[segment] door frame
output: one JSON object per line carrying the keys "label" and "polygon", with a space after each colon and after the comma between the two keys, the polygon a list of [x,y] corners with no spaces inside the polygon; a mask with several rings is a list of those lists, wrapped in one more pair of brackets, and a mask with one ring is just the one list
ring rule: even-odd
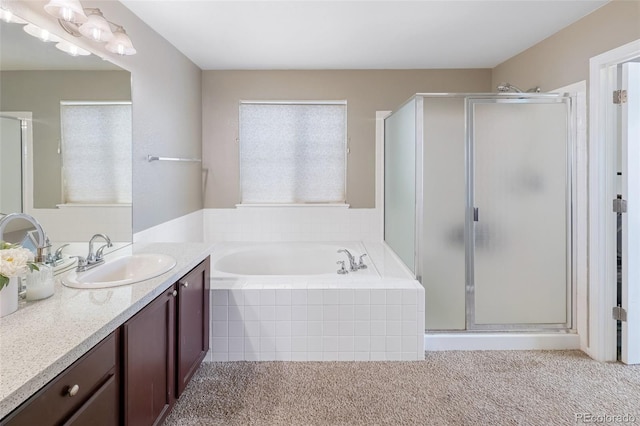
{"label": "door frame", "polygon": [[30,215],[33,210],[33,135],[32,112],[26,111],[0,111],[0,115],[20,121],[21,127],[21,148],[22,198],[22,212]]}
{"label": "door frame", "polygon": [[610,126],[608,117],[613,107],[612,100],[613,85],[616,81],[616,66],[640,56],[640,39],[591,58],[589,77],[589,203],[589,238],[588,313],[588,333],[586,346],[581,349],[594,359],[601,361],[616,361],[616,321],[612,318],[611,310],[616,304],[616,241],[615,237],[616,217],[612,210],[612,201],[616,195],[616,173],[617,161],[615,144],[607,143],[615,129]]}

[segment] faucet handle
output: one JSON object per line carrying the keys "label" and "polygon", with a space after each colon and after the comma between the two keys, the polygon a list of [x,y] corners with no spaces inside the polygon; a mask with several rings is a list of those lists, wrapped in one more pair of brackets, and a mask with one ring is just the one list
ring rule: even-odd
{"label": "faucet handle", "polygon": [[345,267],[345,261],[337,261],[336,263],[340,265],[341,265],[341,268],[336,272],[339,274],[348,274],[348,270]]}
{"label": "faucet handle", "polygon": [[103,259],[103,252],[105,248],[112,247],[113,245],[110,241],[106,244],[105,244],[98,248],[97,252],[96,250],[95,259],[93,259],[97,262]]}
{"label": "faucet handle", "polygon": [[62,257],[62,252],[64,247],[69,246],[68,242],[67,244],[64,244],[57,248],[54,254],[54,261],[56,260],[60,260]]}
{"label": "faucet handle", "polygon": [[359,257],[359,261],[358,266],[357,264],[358,269],[367,269],[367,265],[365,263],[364,265],[363,258],[368,255],[366,254],[367,253],[363,254]]}

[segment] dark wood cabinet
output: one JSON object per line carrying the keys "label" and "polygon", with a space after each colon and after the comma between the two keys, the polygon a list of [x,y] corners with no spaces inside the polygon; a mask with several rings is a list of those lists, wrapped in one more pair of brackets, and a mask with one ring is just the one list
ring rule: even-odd
{"label": "dark wood cabinet", "polygon": [[124,422],[125,426],[141,426],[161,424],[197,369],[209,349],[209,288],[209,258],[207,258],[171,287],[123,325],[122,332],[123,340]]}
{"label": "dark wood cabinet", "polygon": [[34,395],[0,423],[7,426],[87,425],[114,426],[119,424],[120,405],[119,400],[119,378],[118,363],[119,357],[118,330],[116,330]]}
{"label": "dark wood cabinet", "polygon": [[209,348],[209,322],[210,308],[209,259],[208,257],[179,281],[171,286],[116,330],[0,422],[0,426],[56,426],[60,425],[87,426],[135,426],[158,425],[162,423],[206,355]]}
{"label": "dark wood cabinet", "polygon": [[205,356],[209,348],[209,307],[210,301],[209,292],[210,288],[209,279],[209,258],[199,265],[178,282],[177,336],[178,340],[177,351],[177,362],[176,397],[180,396]]}
{"label": "dark wood cabinet", "polygon": [[125,323],[122,328],[123,340],[124,422],[125,426],[140,426],[160,424],[169,412],[175,401],[175,303],[177,292],[174,285],[167,290]]}

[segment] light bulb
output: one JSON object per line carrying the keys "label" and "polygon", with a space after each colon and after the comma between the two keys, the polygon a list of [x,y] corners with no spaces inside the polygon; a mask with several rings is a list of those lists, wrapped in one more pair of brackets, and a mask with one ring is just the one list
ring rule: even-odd
{"label": "light bulb", "polygon": [[93,28],[91,32],[92,39],[96,41],[100,41],[101,36],[102,32],[100,29],[96,28]]}
{"label": "light bulb", "polygon": [[61,12],[62,18],[64,21],[71,22],[74,17],[74,13],[70,8],[66,7],[65,7],[61,9]]}

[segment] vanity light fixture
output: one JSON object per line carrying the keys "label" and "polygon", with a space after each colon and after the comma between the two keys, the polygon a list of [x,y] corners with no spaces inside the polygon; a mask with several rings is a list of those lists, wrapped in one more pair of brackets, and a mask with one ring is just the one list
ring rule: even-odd
{"label": "vanity light fixture", "polygon": [[50,0],[48,4],[44,6],[46,12],[57,18],[59,23],[64,30],[71,35],[78,37],[83,36],[93,41],[106,43],[105,48],[107,51],[121,55],[134,55],[136,51],[129,37],[122,26],[107,20],[98,8],[83,8],[79,0]]}

